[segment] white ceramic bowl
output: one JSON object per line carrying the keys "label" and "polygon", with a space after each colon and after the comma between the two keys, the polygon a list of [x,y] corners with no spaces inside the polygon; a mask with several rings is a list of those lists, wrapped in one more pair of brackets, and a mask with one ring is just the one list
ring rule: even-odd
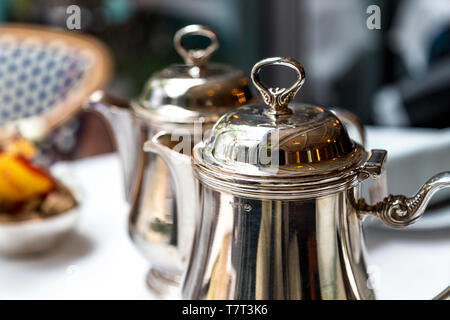
{"label": "white ceramic bowl", "polygon": [[81,210],[81,193],[79,187],[74,184],[74,181],[65,165],[57,165],[52,171],[53,175],[70,189],[78,203],[76,207],[66,212],[45,218],[28,220],[16,222],[8,222],[0,223],[0,253],[7,255],[21,255],[42,253],[54,247],[64,240],[65,236],[71,232],[76,226]]}

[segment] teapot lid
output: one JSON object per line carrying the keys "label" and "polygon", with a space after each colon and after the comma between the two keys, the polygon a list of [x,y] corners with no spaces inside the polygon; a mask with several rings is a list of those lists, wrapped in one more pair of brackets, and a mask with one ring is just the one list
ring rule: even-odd
{"label": "teapot lid", "polygon": [[[199,120],[206,122],[215,122],[222,115],[233,107],[237,107],[249,102],[251,95],[249,87],[249,79],[244,76],[242,71],[223,64],[215,63],[208,63],[209,58],[219,46],[217,36],[211,29],[200,25],[189,25],[179,30],[174,37],[174,45],[178,53],[183,57],[185,64],[178,64],[172,65],[153,75],[148,79],[139,98],[131,103],[136,112],[152,119],[163,122],[184,123],[192,123]],[[205,49],[189,50],[183,46],[182,39],[192,35],[200,35],[210,39],[210,45]]]}
{"label": "teapot lid", "polygon": [[[367,158],[364,148],[351,140],[343,124],[335,114],[323,108],[306,104],[290,103],[294,96],[304,83],[305,73],[301,64],[290,58],[277,58],[263,59],[252,68],[252,80],[263,97],[264,103],[255,103],[225,114],[214,126],[210,137],[194,147],[193,162],[195,167],[215,177],[232,177],[233,181],[248,182],[254,183],[263,180],[274,182],[276,177],[278,182],[287,183],[287,179],[296,178],[303,183],[309,181],[321,181],[325,178],[340,177]],[[281,65],[294,69],[297,73],[297,81],[289,88],[265,88],[259,77],[260,68],[269,65]]]}

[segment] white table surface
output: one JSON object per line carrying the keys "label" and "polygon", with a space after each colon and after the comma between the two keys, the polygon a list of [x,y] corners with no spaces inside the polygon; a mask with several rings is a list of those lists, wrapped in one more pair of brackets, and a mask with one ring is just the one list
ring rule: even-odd
{"label": "white table surface", "polygon": [[[127,234],[127,206],[122,191],[120,166],[116,155],[106,155],[71,163],[69,167],[74,182],[78,183],[83,189],[83,203],[81,217],[76,232],[59,247],[45,255],[15,259],[0,256],[0,299],[153,299],[152,295],[147,289],[144,281],[149,265],[134,247]],[[378,298],[385,299],[427,299],[438,293],[450,280],[450,229],[427,231],[402,231],[371,228],[366,231],[368,254],[368,266],[375,282]]]}
{"label": "white table surface", "polygon": [[74,182],[82,188],[82,210],[80,220],[75,233],[58,248],[41,256],[12,259],[0,256],[0,298],[5,299],[151,299],[153,295],[147,290],[144,280],[149,265],[134,247],[127,233],[127,216],[128,206],[125,201],[121,184],[122,178],[117,155],[107,155],[71,163],[70,167]]}

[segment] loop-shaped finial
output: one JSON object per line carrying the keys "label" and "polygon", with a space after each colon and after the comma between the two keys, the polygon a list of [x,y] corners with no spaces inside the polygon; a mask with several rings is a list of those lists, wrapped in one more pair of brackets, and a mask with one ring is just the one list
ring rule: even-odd
{"label": "loop-shaped finial", "polygon": [[[272,108],[274,114],[278,115],[283,114],[292,113],[288,107],[289,102],[292,100],[305,81],[305,72],[301,64],[291,58],[276,57],[264,59],[255,64],[253,68],[252,67],[251,77],[254,84],[261,94],[264,100],[264,102]],[[288,88],[268,88],[263,85],[260,79],[259,74],[261,68],[272,65],[280,65],[288,67],[295,70],[297,73],[297,79],[295,83]]]}
{"label": "loop-shaped finial", "polygon": [[[216,33],[210,29],[204,26],[200,25],[189,25],[177,31],[174,37],[174,45],[178,53],[182,56],[184,60],[187,65],[200,66],[204,65],[208,60],[211,55],[216,51],[219,46],[218,39]],[[182,41],[183,38],[192,35],[198,35],[203,36],[209,38],[211,42],[207,48],[203,49],[188,49],[183,46]]]}

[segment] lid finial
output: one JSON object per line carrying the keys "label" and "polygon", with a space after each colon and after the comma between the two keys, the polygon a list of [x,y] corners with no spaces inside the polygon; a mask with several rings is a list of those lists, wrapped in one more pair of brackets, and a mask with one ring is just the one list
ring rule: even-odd
{"label": "lid finial", "polygon": [[[272,113],[276,115],[291,114],[292,112],[288,107],[288,105],[298,91],[302,86],[305,80],[305,72],[302,65],[298,62],[290,58],[275,57],[264,59],[255,64],[252,69],[251,76],[254,84],[261,94],[264,100],[264,102],[272,108]],[[295,70],[297,73],[297,80],[290,88],[268,88],[263,85],[258,74],[262,68],[270,65],[280,65],[288,67]]]}
{"label": "lid finial", "polygon": [[[200,25],[189,25],[177,31],[174,37],[174,45],[177,51],[183,58],[186,64],[199,67],[204,65],[209,59],[212,54],[216,51],[219,46],[218,39],[216,33],[210,29],[204,26]],[[211,42],[207,48],[203,49],[188,49],[183,46],[182,41],[183,38],[191,35],[200,35],[209,38]]]}

